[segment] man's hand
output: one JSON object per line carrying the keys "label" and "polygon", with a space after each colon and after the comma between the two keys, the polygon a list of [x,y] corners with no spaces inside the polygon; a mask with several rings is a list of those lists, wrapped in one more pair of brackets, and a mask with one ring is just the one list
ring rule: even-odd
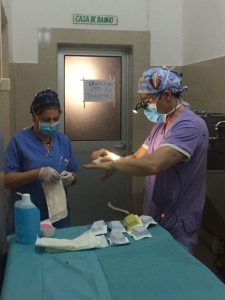
{"label": "man's hand", "polygon": [[102,158],[107,156],[110,152],[107,150],[103,148],[98,150],[97,150],[92,153],[91,155],[91,159],[94,160],[98,159],[99,157],[103,157]]}
{"label": "man's hand", "polygon": [[98,150],[93,152],[91,156],[92,162],[94,164],[99,164],[100,162],[104,162],[113,161],[117,160],[121,158],[119,155],[114,154],[114,153],[102,148],[103,149]]}
{"label": "man's hand", "polygon": [[83,167],[87,169],[98,169],[103,170],[105,171],[105,175],[102,178],[103,182],[104,181],[110,177],[115,173],[115,169],[113,167],[113,161],[109,161],[103,162],[102,161],[98,163],[97,164],[92,162],[91,164],[84,164]]}

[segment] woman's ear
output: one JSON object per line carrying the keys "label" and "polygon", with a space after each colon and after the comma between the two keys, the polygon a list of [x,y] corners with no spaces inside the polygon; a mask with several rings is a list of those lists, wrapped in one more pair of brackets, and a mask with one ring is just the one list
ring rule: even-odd
{"label": "woman's ear", "polygon": [[38,120],[35,114],[32,114],[32,118],[33,122],[38,121]]}

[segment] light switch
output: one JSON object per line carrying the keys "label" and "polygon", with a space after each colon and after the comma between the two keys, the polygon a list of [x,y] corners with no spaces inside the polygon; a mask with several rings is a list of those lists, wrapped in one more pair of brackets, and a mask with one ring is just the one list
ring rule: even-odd
{"label": "light switch", "polygon": [[10,91],[11,87],[10,80],[9,78],[0,78],[0,90],[3,91]]}

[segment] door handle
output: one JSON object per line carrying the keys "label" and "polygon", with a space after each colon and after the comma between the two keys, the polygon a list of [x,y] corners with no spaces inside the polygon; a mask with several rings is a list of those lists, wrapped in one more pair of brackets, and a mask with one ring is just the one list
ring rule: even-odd
{"label": "door handle", "polygon": [[126,156],[126,144],[124,143],[120,143],[122,144],[116,144],[112,147],[115,149],[115,153],[121,156]]}
{"label": "door handle", "polygon": [[120,144],[115,144],[113,147],[116,149],[120,150],[121,148],[121,150],[125,149],[126,145],[127,144],[124,143]]}

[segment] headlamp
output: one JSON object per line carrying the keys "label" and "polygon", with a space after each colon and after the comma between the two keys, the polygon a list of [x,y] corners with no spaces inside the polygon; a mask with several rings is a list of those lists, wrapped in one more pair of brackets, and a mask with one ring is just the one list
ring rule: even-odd
{"label": "headlamp", "polygon": [[138,103],[137,104],[133,110],[132,109],[133,113],[138,113],[138,110],[142,108],[145,109],[146,109],[149,104],[149,101],[148,100],[144,100]]}

